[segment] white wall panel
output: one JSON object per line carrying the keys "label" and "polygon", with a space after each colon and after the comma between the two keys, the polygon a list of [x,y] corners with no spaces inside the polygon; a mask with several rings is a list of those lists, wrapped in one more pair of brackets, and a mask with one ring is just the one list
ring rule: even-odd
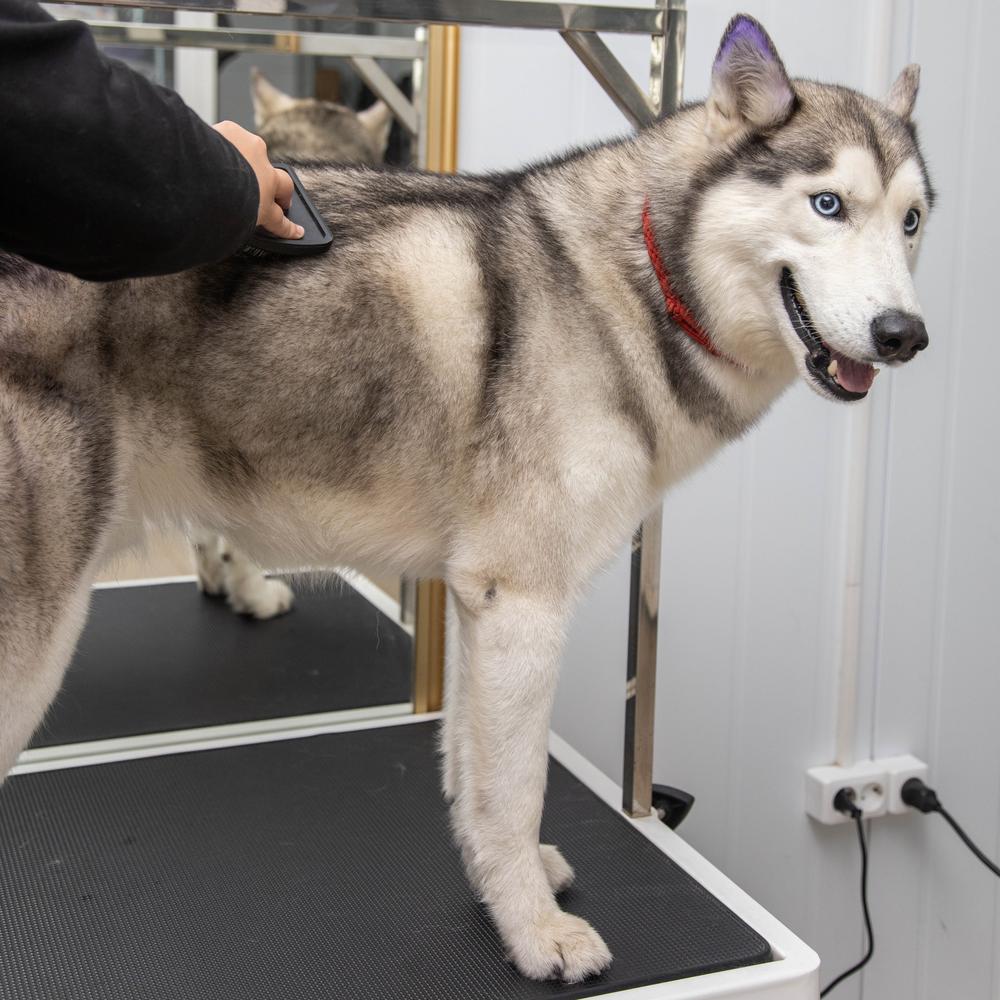
{"label": "white wall panel", "polygon": [[[943,8],[921,0],[913,5],[912,55],[925,69],[919,116],[939,199],[919,273],[932,347],[912,380],[901,373],[894,387],[883,537],[878,692],[873,741],[878,752],[909,743],[931,761],[933,785],[988,853],[997,854],[1000,777],[1000,649],[995,622],[1000,545],[996,498],[1000,489],[1000,403],[993,374],[1000,359],[995,290],[995,222],[983,208],[982,194],[995,183],[998,154],[996,99],[1000,86],[994,43],[1000,28],[1000,10],[995,3],[966,3]],[[939,820],[930,817],[922,830],[880,830],[878,860],[882,875],[877,916],[890,930],[887,957],[867,976],[871,995],[891,998],[997,997],[996,942],[997,884]]]}

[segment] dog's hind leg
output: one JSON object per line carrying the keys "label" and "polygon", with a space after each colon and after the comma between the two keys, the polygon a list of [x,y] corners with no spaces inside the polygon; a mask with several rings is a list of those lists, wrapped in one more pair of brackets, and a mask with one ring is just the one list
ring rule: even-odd
{"label": "dog's hind leg", "polygon": [[98,567],[113,503],[113,445],[110,427],[80,419],[82,407],[69,406],[55,393],[38,393],[24,393],[22,399],[0,399],[0,781],[6,774],[40,722],[60,684],[86,616],[90,586]]}
{"label": "dog's hind leg", "polygon": [[291,589],[283,580],[267,578],[259,566],[230,544],[227,539],[213,532],[194,530],[192,534],[199,588],[205,593],[214,596],[226,595],[229,606],[237,613],[250,615],[258,619],[264,620],[288,612],[295,598]]}
{"label": "dog's hind leg", "polygon": [[463,653],[467,659],[459,687],[461,723],[456,733],[458,771],[452,812],[455,831],[472,883],[481,894],[518,969],[530,978],[579,981],[599,972],[611,962],[610,952],[597,933],[583,920],[561,910],[555,900],[552,883],[571,877],[571,870],[554,848],[541,851],[539,834],[548,762],[548,728],[566,617],[565,610],[547,599],[506,588],[501,582],[468,578],[453,584],[457,599]]}
{"label": "dog's hind leg", "polygon": [[20,751],[27,745],[58,690],[86,617],[91,582],[82,580],[57,603],[35,599],[30,594],[12,599],[5,581],[0,582],[0,783],[14,764]]}

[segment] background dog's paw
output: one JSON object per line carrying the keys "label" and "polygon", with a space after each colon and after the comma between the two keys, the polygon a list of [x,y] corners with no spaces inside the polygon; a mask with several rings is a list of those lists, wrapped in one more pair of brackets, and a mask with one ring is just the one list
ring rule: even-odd
{"label": "background dog's paw", "polygon": [[229,604],[236,613],[251,615],[260,620],[266,620],[288,612],[291,608],[294,600],[294,593],[284,581],[261,576],[234,588],[229,595]]}
{"label": "background dog's paw", "polygon": [[540,844],[540,851],[541,858],[548,882],[553,892],[558,893],[569,887],[575,878],[575,873],[572,867],[565,859],[556,845]]}
{"label": "background dog's paw", "polygon": [[225,595],[224,584],[221,577],[212,577],[198,573],[198,587],[201,592],[207,596],[216,597]]}
{"label": "background dog's paw", "polygon": [[219,557],[218,552],[211,550],[207,544],[198,543],[194,547],[197,575],[197,583],[200,591],[209,596],[220,596],[225,594],[225,565]]}
{"label": "background dog's paw", "polygon": [[557,910],[528,928],[510,944],[510,957],[522,975],[537,980],[561,979],[568,983],[579,982],[601,972],[611,964],[612,956],[602,939],[586,921],[569,913]]}

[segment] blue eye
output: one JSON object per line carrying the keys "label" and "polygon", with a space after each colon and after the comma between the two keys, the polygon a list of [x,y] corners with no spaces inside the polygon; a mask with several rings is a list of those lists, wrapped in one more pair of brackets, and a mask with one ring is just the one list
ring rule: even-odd
{"label": "blue eye", "polygon": [[903,225],[904,231],[907,235],[911,235],[915,234],[919,226],[920,220],[920,212],[916,209],[911,208],[906,214]]}
{"label": "blue eye", "polygon": [[837,217],[841,212],[842,206],[840,198],[835,194],[831,192],[822,192],[811,197],[811,202],[814,209],[817,213],[825,217]]}

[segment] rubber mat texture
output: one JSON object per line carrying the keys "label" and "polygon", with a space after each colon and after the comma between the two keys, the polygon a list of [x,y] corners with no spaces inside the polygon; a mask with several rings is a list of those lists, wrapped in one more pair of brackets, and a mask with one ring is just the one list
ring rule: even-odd
{"label": "rubber mat texture", "polygon": [[595,996],[618,989],[770,960],[768,944],[564,769],[553,763],[543,826],[544,840],[558,844],[577,871],[577,882],[562,897],[563,906],[595,924],[616,957],[604,976],[575,986],[526,981],[506,962],[501,942],[463,877],[438,787],[434,725],[421,723],[12,777],[0,791],[0,1000],[453,1000]]}
{"label": "rubber mat texture", "polygon": [[233,613],[221,599],[203,597],[193,582],[101,589],[93,591],[90,615],[62,687],[31,745],[41,747],[116,737],[406,702],[411,696],[411,639],[405,631],[339,578],[299,576],[289,579],[297,597],[291,613],[263,622]]}

